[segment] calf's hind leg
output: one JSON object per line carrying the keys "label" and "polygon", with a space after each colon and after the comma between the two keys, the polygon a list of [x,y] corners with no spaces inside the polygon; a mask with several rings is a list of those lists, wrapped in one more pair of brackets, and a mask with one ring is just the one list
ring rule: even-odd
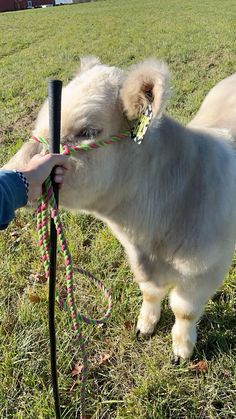
{"label": "calf's hind leg", "polygon": [[153,332],[158,321],[159,321],[161,312],[161,301],[166,293],[166,289],[164,288],[157,287],[154,283],[149,281],[139,283],[139,285],[143,295],[143,301],[138,320],[137,325],[137,333],[143,336],[151,335]]}

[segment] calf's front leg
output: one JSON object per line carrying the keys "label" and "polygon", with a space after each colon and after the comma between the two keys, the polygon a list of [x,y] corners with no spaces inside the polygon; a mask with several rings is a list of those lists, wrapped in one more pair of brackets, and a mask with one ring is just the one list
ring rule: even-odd
{"label": "calf's front leg", "polygon": [[149,281],[139,283],[139,285],[143,295],[143,301],[142,305],[138,319],[137,326],[137,334],[144,336],[151,335],[154,331],[155,327],[158,322],[160,318],[161,312],[161,302],[164,297],[166,293],[166,289],[164,288],[157,287],[154,283]]}
{"label": "calf's front leg", "polygon": [[193,352],[197,337],[196,325],[202,314],[204,309],[204,305],[211,294],[208,289],[204,296],[204,286],[201,291],[195,287],[185,287],[177,286],[170,292],[170,305],[175,316],[175,322],[172,331],[172,337],[173,359],[176,363],[180,358],[189,359]]}

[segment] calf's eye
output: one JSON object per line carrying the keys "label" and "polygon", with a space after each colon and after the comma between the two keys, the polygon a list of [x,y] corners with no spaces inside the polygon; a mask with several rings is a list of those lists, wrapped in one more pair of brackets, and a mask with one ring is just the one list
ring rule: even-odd
{"label": "calf's eye", "polygon": [[81,130],[76,134],[76,138],[80,138],[87,139],[96,138],[100,133],[101,135],[102,129],[89,128],[85,128]]}

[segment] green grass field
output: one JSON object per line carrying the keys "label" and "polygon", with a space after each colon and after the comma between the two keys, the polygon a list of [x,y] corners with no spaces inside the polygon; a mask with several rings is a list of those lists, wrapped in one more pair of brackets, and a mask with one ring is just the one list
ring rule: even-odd
{"label": "green grass field", "polygon": [[[52,76],[60,77],[65,84],[77,69],[80,55],[97,54],[104,62],[124,67],[150,56],[163,58],[169,64],[172,75],[172,95],[167,112],[184,123],[191,119],[209,89],[218,81],[236,71],[236,0],[105,0],[87,4],[0,14],[0,99],[1,103],[0,122],[0,159],[3,164],[30,135],[38,110],[47,93],[47,79]],[[155,335],[148,341],[137,341],[135,337],[135,325],[141,302],[141,297],[138,288],[134,283],[122,248],[106,227],[89,216],[62,214],[75,264],[80,263],[85,268],[100,276],[112,293],[114,307],[111,319],[104,328],[83,327],[87,343],[91,365],[87,390],[87,413],[89,418],[149,419],[236,418],[235,334],[236,328],[235,260],[222,288],[208,304],[199,326],[199,337],[192,364],[184,363],[177,367],[170,364],[172,314],[165,299],[161,320]],[[49,346],[47,319],[47,288],[42,275],[42,265],[37,242],[35,220],[31,213],[20,210],[16,219],[0,236],[1,267],[0,286],[0,418],[47,419],[54,417],[52,392],[50,384]],[[72,376],[75,364],[80,364],[81,360],[76,341],[72,339],[70,319],[66,313],[56,308],[59,383],[63,418],[79,418],[79,380]],[[80,306],[83,313],[100,314],[106,308],[101,297],[88,282],[77,275],[76,280]],[[63,291],[63,268],[59,257],[58,279],[59,287]]]}

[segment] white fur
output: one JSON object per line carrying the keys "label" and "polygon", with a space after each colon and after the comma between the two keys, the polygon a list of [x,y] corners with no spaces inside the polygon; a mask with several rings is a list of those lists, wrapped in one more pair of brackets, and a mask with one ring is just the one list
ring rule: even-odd
{"label": "white fur", "polygon": [[[77,155],[71,159],[71,168],[65,180],[65,187],[61,193],[61,203],[69,209],[89,212],[106,222],[125,248],[136,280],[140,285],[144,298],[137,326],[142,334],[151,334],[160,317],[160,305],[167,287],[172,287],[169,301],[176,318],[172,332],[174,355],[186,358],[191,356],[196,340],[196,324],[204,309],[204,305],[220,285],[229,267],[234,250],[236,229],[236,164],[233,146],[236,138],[236,74],[221,82],[209,93],[197,115],[186,128],[163,114],[168,88],[169,71],[163,63],[153,59],[146,60],[125,72],[114,67],[103,65],[94,57],[85,59],[78,74],[62,91],[62,143],[78,143],[92,140],[91,136],[99,139],[106,138],[128,128],[140,111],[152,102],[155,118],[141,146],[128,139],[108,147]],[[27,143],[8,164],[8,168],[22,168],[31,155],[39,151],[39,145]],[[34,131],[36,135],[48,136],[48,105],[46,100],[39,114]]]}

